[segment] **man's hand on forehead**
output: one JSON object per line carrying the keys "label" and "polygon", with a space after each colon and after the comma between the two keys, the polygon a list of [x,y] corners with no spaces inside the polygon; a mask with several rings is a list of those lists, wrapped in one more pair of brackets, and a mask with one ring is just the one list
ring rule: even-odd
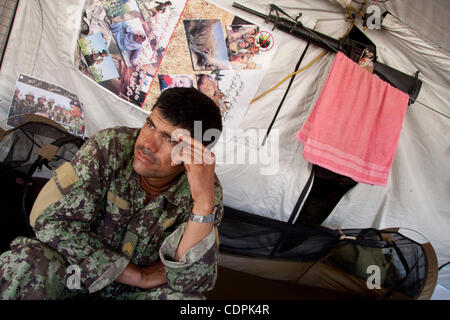
{"label": "man's hand on forehead", "polygon": [[215,155],[199,141],[189,136],[183,135],[179,135],[178,138],[181,142],[174,147],[172,154],[172,165],[174,166],[182,163],[186,169],[187,176],[191,191],[191,195],[194,202],[193,210],[195,209],[194,213],[205,214],[211,213],[215,202],[214,184],[215,176]]}
{"label": "man's hand on forehead", "polygon": [[171,156],[173,166],[178,165],[182,163],[186,165],[215,165],[215,155],[199,141],[189,135],[189,133],[185,131],[186,132],[177,132],[172,135],[178,143],[175,147],[172,152],[172,158]]}

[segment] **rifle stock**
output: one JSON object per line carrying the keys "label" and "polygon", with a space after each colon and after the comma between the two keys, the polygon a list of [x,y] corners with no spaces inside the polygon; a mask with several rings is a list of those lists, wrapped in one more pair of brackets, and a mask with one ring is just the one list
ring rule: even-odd
{"label": "rifle stock", "polygon": [[[338,40],[331,37],[305,27],[301,22],[293,22],[281,17],[275,17],[271,14],[267,15],[246,7],[234,1],[232,6],[240,9],[265,19],[268,22],[274,23],[274,27],[291,34],[306,41],[310,42],[324,49],[331,51],[341,51],[351,59],[357,62],[365,49],[369,49],[371,52],[375,52],[375,47],[364,44],[348,38],[342,38]],[[374,61],[374,73],[398,89],[409,95],[409,103],[414,103],[420,91],[422,83],[418,78],[418,70],[413,77],[397,70],[377,61],[375,56]]]}

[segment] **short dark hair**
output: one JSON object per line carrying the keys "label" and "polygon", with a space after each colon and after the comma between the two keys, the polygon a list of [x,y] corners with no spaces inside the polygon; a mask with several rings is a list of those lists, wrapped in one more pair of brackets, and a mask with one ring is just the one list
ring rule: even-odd
{"label": "short dark hair", "polygon": [[177,87],[167,89],[162,92],[152,109],[158,108],[163,118],[174,126],[180,127],[189,131],[192,137],[194,137],[194,121],[201,121],[202,127],[202,141],[203,145],[208,146],[214,145],[219,137],[213,137],[212,141],[205,138],[205,132],[210,129],[215,129],[222,132],[222,119],[220,110],[216,103],[206,95],[194,88]]}

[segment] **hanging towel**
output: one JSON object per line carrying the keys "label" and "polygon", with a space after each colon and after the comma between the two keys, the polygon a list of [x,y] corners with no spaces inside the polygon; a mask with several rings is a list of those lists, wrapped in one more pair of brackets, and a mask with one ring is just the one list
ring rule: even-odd
{"label": "hanging towel", "polygon": [[304,144],[303,157],[310,162],[340,174],[350,177],[356,181],[371,184],[385,186],[387,181],[398,143],[403,120],[410,96],[362,68],[339,51],[335,58],[322,90],[312,112],[306,122],[297,134],[297,138]]}

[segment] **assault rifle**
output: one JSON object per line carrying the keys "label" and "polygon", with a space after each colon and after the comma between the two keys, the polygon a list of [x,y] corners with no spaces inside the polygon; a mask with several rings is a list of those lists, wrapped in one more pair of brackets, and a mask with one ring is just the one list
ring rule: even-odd
{"label": "assault rifle", "polygon": [[240,9],[258,16],[265,19],[265,21],[274,23],[274,29],[276,28],[289,33],[293,35],[327,50],[338,51],[342,52],[351,59],[356,62],[360,60],[366,52],[370,52],[373,56],[374,73],[398,89],[409,95],[409,103],[414,103],[420,91],[422,83],[418,78],[419,70],[412,76],[408,75],[384,64],[376,61],[376,46],[370,45],[353,40],[347,37],[336,39],[316,31],[314,31],[304,26],[299,20],[301,13],[295,18],[292,17],[276,5],[270,4],[270,10],[268,15],[259,12],[235,2],[234,1],[232,6]]}

